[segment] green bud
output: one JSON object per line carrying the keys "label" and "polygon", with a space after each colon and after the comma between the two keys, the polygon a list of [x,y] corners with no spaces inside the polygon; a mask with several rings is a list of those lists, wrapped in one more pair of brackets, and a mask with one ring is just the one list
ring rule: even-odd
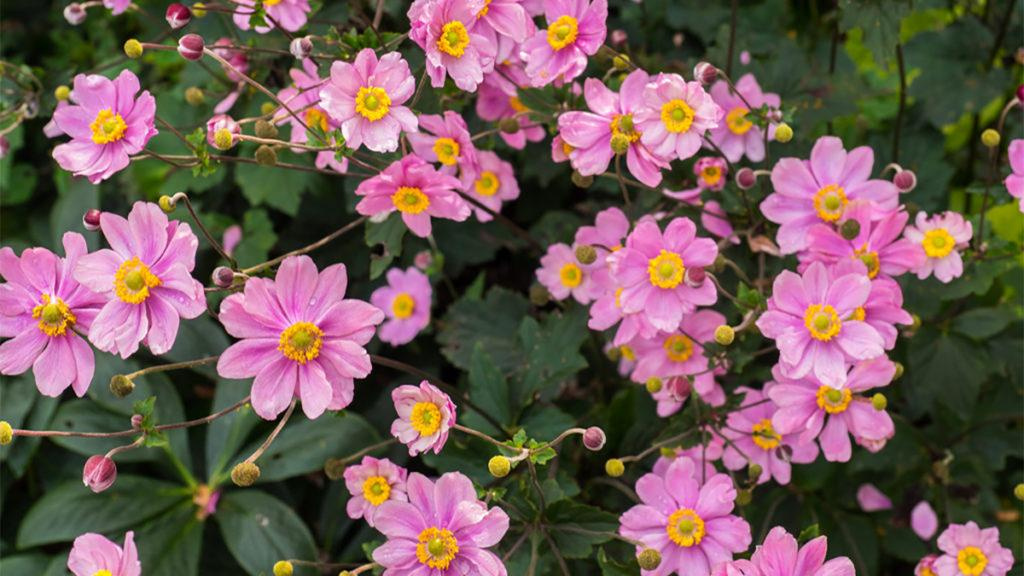
{"label": "green bud", "polygon": [[645,384],[647,391],[652,394],[658,393],[663,387],[663,383],[661,379],[657,377],[653,377],[648,378]]}
{"label": "green bud", "polygon": [[859,222],[852,219],[844,221],[840,228],[840,232],[843,238],[847,240],[853,240],[859,235],[861,228]]}
{"label": "green bud", "polygon": [[135,386],[132,380],[125,375],[121,374],[117,374],[112,377],[109,384],[110,391],[115,396],[119,398],[123,398],[129,395],[133,392]]}
{"label": "green bud", "polygon": [[612,62],[614,69],[622,71],[626,70],[630,67],[631,63],[630,57],[624,54],[619,54],[614,57]]}
{"label": "green bud", "polygon": [[235,466],[232,470],[231,475],[231,479],[237,486],[246,487],[253,485],[260,476],[260,469],[254,462],[243,461]]}
{"label": "green bud", "polygon": [[13,441],[14,435],[12,426],[5,420],[0,422],[0,445],[9,445]]}
{"label": "green bud", "polygon": [[264,119],[256,120],[254,130],[257,137],[267,139],[272,139],[277,137],[278,133],[278,129],[270,122]]}
{"label": "green bud", "polygon": [[984,145],[989,148],[994,148],[999,146],[1001,138],[999,132],[990,128],[983,131],[981,135],[981,140]]}
{"label": "green bud", "polygon": [[70,93],[70,88],[65,85],[61,85],[56,88],[54,92],[55,98],[59,101],[65,101],[69,99]]}
{"label": "green bud", "polygon": [[[1015,487],[1013,492],[1015,497],[1019,500],[1024,501],[1024,483],[1018,483]],[[0,435],[0,443],[2,443],[3,437],[1,432]],[[2,430],[2,426],[7,423],[0,423],[0,430]]]}
{"label": "green bud", "polygon": [[762,466],[756,463],[751,463],[748,467],[748,478],[752,481],[757,481],[761,476],[763,472]]}
{"label": "green bud", "polygon": [[575,248],[575,256],[578,262],[585,265],[593,264],[597,258],[597,251],[592,245],[581,245]]}
{"label": "green bud", "polygon": [[166,195],[162,195],[158,200],[158,204],[162,211],[168,214],[172,213],[175,209],[175,203],[171,196]]}
{"label": "green bud", "polygon": [[191,86],[186,89],[184,94],[186,102],[191,106],[198,107],[205,103],[205,95],[202,89],[196,86]]}
{"label": "green bud", "polygon": [[549,303],[551,296],[547,288],[540,284],[534,284],[530,286],[529,293],[530,302],[536,306],[543,306]]}
{"label": "green bud", "polygon": [[644,570],[654,570],[658,568],[662,560],[660,552],[653,548],[644,548],[637,557],[637,561],[640,568]]}
{"label": "green bud", "polygon": [[508,475],[511,470],[511,463],[509,459],[502,455],[495,455],[488,462],[488,469],[491,475],[497,478],[502,478]]}
{"label": "green bud", "polygon": [[273,567],[273,576],[293,576],[294,570],[292,563],[286,560],[282,560],[275,563]]}
{"label": "green bud", "polygon": [[326,460],[324,467],[324,472],[329,480],[336,481],[342,478],[346,467],[345,463],[342,459],[330,458]]}
{"label": "green bud", "polygon": [[581,174],[577,171],[573,171],[571,178],[574,185],[580,188],[589,188],[593,184],[594,180],[594,176],[585,176]]}
{"label": "green bud", "polygon": [[735,501],[737,505],[741,506],[745,506],[749,504],[752,500],[752,490],[748,489],[737,490],[737,496]]}
{"label": "green bud", "polygon": [[717,343],[723,346],[729,346],[734,342],[735,336],[735,331],[731,326],[725,325],[720,325],[715,329],[714,338]]}
{"label": "green bud", "polygon": [[274,149],[268,145],[262,145],[255,151],[255,158],[258,164],[265,166],[273,166],[277,164],[277,155]]}
{"label": "green bud", "polygon": [[793,135],[793,130],[787,123],[783,122],[776,126],[775,136],[775,140],[781,143],[787,143],[792,139]]}
{"label": "green bud", "polygon": [[872,397],[871,401],[872,405],[875,410],[880,411],[885,410],[887,406],[887,399],[885,395],[881,393],[875,393]]}
{"label": "green bud", "polygon": [[136,59],[142,56],[144,50],[142,45],[137,39],[129,39],[124,43],[123,47],[125,55],[130,59]]}

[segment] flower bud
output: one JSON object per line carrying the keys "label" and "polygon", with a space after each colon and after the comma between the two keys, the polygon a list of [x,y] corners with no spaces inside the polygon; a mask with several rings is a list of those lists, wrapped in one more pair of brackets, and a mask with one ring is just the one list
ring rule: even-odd
{"label": "flower bud", "polygon": [[1024,483],[1018,483],[1015,487],[1013,492],[1015,497],[1019,500],[1024,501]]}
{"label": "flower bud", "polygon": [[260,110],[262,115],[269,115],[273,113],[277,109],[277,105],[273,102],[262,102]]}
{"label": "flower bud", "polygon": [[756,176],[753,170],[748,167],[743,167],[736,172],[735,181],[738,187],[743,190],[751,189],[756,183]]}
{"label": "flower bud", "polygon": [[142,415],[138,414],[132,414],[130,421],[131,428],[134,430],[141,430],[143,419]]}
{"label": "flower bud", "polygon": [[728,346],[732,344],[735,338],[735,331],[730,325],[719,325],[714,332],[714,338],[717,343],[723,346]]}
{"label": "flower bud", "polygon": [[775,135],[775,140],[781,143],[787,143],[792,139],[793,135],[793,130],[787,123],[783,122],[776,126]]}
{"label": "flower bud", "polygon": [[1020,84],[1017,88],[1015,93],[1016,97],[1019,102],[1024,103],[1024,84]]}
{"label": "flower bud", "polygon": [[981,135],[981,141],[986,147],[993,148],[999,146],[1001,138],[999,132],[990,128],[983,131]]}
{"label": "flower bud", "polygon": [[290,53],[297,59],[301,60],[309,57],[313,49],[313,43],[309,36],[305,36],[303,37],[298,37],[292,40],[289,46]]}
{"label": "flower bud", "polygon": [[637,557],[637,561],[640,568],[644,570],[656,570],[660,564],[662,560],[660,552],[656,549],[652,548],[644,548]]}
{"label": "flower bud", "polygon": [[231,148],[237,143],[237,135],[241,133],[241,127],[234,119],[227,115],[223,114],[219,114],[208,119],[206,127],[207,143],[218,150],[226,150]]}
{"label": "flower bud", "polygon": [[881,393],[875,393],[872,397],[871,402],[874,409],[878,411],[882,411],[886,409],[887,405],[887,399],[885,395]]}
{"label": "flower bud", "polygon": [[614,458],[606,461],[605,470],[608,476],[615,478],[622,476],[625,470],[624,463],[619,459]]}
{"label": "flower bud", "polygon": [[536,306],[545,306],[550,300],[551,295],[547,288],[538,283],[530,285],[529,294],[529,298],[531,303]]}
{"label": "flower bud", "polygon": [[123,374],[116,374],[111,379],[109,385],[110,390],[113,395],[119,398],[123,398],[131,394],[134,390],[135,386],[133,381],[127,376]]}
{"label": "flower bud", "polygon": [[212,272],[212,280],[217,287],[224,288],[230,287],[234,283],[235,274],[233,270],[225,266],[219,266]]}
{"label": "flower bud", "polygon": [[65,85],[60,85],[55,89],[54,94],[55,98],[59,101],[67,101],[70,95],[70,88]]}
{"label": "flower bud", "polygon": [[661,391],[663,387],[663,382],[659,377],[652,376],[646,380],[645,385],[646,390],[650,393],[653,394],[657,393]]}
{"label": "flower bud", "polygon": [[896,380],[901,378],[904,373],[904,367],[902,363],[898,362],[894,362],[895,366],[895,373],[892,380]]}
{"label": "flower bud", "polygon": [[277,128],[270,122],[264,119],[260,119],[256,121],[254,128],[255,135],[260,138],[271,139],[276,138],[278,134]]}
{"label": "flower bud", "polygon": [[144,50],[142,45],[137,39],[129,39],[123,44],[123,49],[126,56],[131,59],[136,59],[142,56]]}
{"label": "flower bud", "polygon": [[607,439],[604,431],[598,427],[588,427],[583,434],[583,444],[588,450],[595,451],[601,450],[605,445]]}
{"label": "flower bud", "polygon": [[702,267],[694,267],[692,268],[686,268],[684,275],[684,280],[688,286],[695,288],[702,286],[706,278],[707,273]]}
{"label": "flower bud", "polygon": [[854,240],[860,233],[861,227],[859,222],[852,219],[847,219],[840,227],[840,233],[843,238],[847,240]]}
{"label": "flower bud", "polygon": [[893,179],[893,183],[900,191],[904,193],[912,191],[917,185],[916,175],[913,171],[904,169],[896,174]]}
{"label": "flower bud", "polygon": [[760,478],[763,473],[763,468],[761,465],[751,462],[748,467],[748,480],[755,482]]}
{"label": "flower bud", "polygon": [[611,136],[610,144],[611,148],[616,155],[620,155],[624,154],[629,150],[630,144],[630,139],[626,134],[620,133],[616,133]]}
{"label": "flower bud", "polygon": [[330,458],[326,460],[324,467],[324,473],[331,481],[336,481],[344,477],[344,472],[346,468],[344,459]]}
{"label": "flower bud", "polygon": [[719,71],[716,67],[705,61],[701,61],[696,64],[693,71],[694,79],[704,85],[710,85],[717,79]]}
{"label": "flower bud", "polygon": [[170,27],[175,30],[179,29],[187,25],[191,19],[192,13],[189,8],[180,3],[172,3],[167,8],[165,15],[165,19]]}
{"label": "flower bud", "polygon": [[95,231],[100,228],[100,221],[101,211],[94,208],[86,211],[83,216],[83,225],[86,230]]}
{"label": "flower bud", "polygon": [[592,185],[594,181],[594,177],[590,175],[583,175],[577,171],[574,170],[571,175],[571,179],[574,185],[580,188],[588,188]]}
{"label": "flower bud", "polygon": [[587,265],[593,264],[597,259],[597,251],[592,245],[578,245],[575,250],[575,257],[580,264]]}
{"label": "flower bud", "polygon": [[617,70],[623,71],[628,69],[631,65],[631,61],[628,55],[622,54],[618,54],[612,59],[613,67]]}
{"label": "flower bud", "polygon": [[176,204],[175,200],[170,196],[166,195],[161,195],[158,200],[158,205],[161,209],[163,211],[168,214],[172,213],[175,210]]}
{"label": "flower bud", "polygon": [[195,2],[192,6],[192,14],[197,18],[202,18],[206,16],[207,12],[205,8],[205,4],[200,2]]}
{"label": "flower bud", "polygon": [[752,490],[748,489],[740,489],[736,491],[736,504],[740,506],[745,506],[749,504],[752,500]]}
{"label": "flower bud", "polygon": [[102,455],[95,455],[88,458],[83,469],[83,483],[95,493],[100,493],[112,486],[116,479],[117,471],[114,461],[106,456]]}
{"label": "flower bud", "polygon": [[488,462],[488,470],[493,477],[498,478],[502,478],[508,475],[511,470],[511,462],[507,457],[500,455],[495,455]]}
{"label": "flower bud", "polygon": [[254,156],[258,164],[265,166],[273,166],[277,164],[277,155],[274,149],[268,145],[261,145],[256,151]]}
{"label": "flower bud", "polygon": [[280,560],[273,565],[273,576],[292,576],[294,571],[292,563],[286,560]]}
{"label": "flower bud", "polygon": [[254,462],[243,461],[235,466],[231,472],[231,479],[237,486],[246,487],[253,485],[260,476],[260,469]]}
{"label": "flower bud", "polygon": [[422,271],[425,271],[431,267],[434,261],[433,254],[428,250],[422,250],[414,256],[414,266]]}
{"label": "flower bud", "polygon": [[13,440],[14,435],[12,426],[6,421],[0,421],[0,445],[9,445]]}
{"label": "flower bud", "polygon": [[75,2],[66,6],[63,12],[64,17],[69,24],[73,26],[76,26],[82,23],[86,18],[86,10],[79,3]]}
{"label": "flower bud", "polygon": [[183,36],[179,39],[178,46],[178,53],[187,60],[195,61],[200,59],[203,55],[205,44],[204,39],[198,34],[191,33]]}
{"label": "flower bud", "polygon": [[612,45],[622,45],[628,40],[628,36],[625,30],[619,29],[615,29],[610,32],[609,38]]}
{"label": "flower bud", "polygon": [[498,125],[500,132],[507,134],[516,134],[520,129],[520,124],[518,119],[513,117],[507,117],[500,120]]}
{"label": "flower bud", "polygon": [[196,86],[191,86],[186,89],[184,94],[186,103],[187,103],[191,106],[196,107],[203,105],[205,102],[205,95],[202,89]]}

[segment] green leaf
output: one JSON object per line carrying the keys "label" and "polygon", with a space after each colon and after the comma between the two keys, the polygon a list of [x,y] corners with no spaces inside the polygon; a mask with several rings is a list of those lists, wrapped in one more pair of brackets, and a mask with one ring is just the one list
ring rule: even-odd
{"label": "green leaf", "polygon": [[859,28],[863,31],[863,43],[871,51],[879,65],[885,68],[888,62],[894,58],[896,46],[899,42],[900,25],[902,18],[910,12],[910,4],[905,0],[839,0],[839,27],[841,32],[848,32],[852,29]]}
{"label": "green leaf", "polygon": [[[213,516],[217,521],[223,538],[229,550],[239,564],[251,575],[269,574],[274,563],[282,559],[317,560],[317,550],[311,534],[305,524],[292,508],[276,498],[257,490],[249,489],[241,492],[229,492],[220,501],[217,513]],[[311,574],[311,571],[296,567],[296,574]]]}
{"label": "green leaf", "polygon": [[272,167],[267,167],[255,164],[239,164],[236,168],[236,179],[238,184],[247,200],[254,206],[266,204],[292,216],[297,214],[301,198],[307,188],[312,182],[311,173]]}
{"label": "green leaf", "polygon": [[367,222],[365,232],[366,245],[374,250],[371,254],[370,276],[371,280],[380,276],[402,252],[402,242],[407,229],[399,214],[392,214],[383,223]]}
{"label": "green leaf", "polygon": [[[227,469],[227,465],[236,455],[250,433],[262,420],[256,415],[251,407],[247,405],[210,423],[207,432],[205,457],[207,472],[211,481]],[[217,386],[210,413],[219,412],[240,401],[251,393],[249,384],[232,381],[222,381]]]}
{"label": "green leaf", "polygon": [[601,544],[611,539],[611,534],[618,530],[617,516],[598,508],[581,504],[570,500],[563,500],[550,505],[545,512],[547,527],[560,554],[566,558],[585,558],[591,555],[593,546]]}
{"label": "green leaf", "polygon": [[518,332],[526,356],[518,379],[519,385],[515,387],[513,397],[524,401],[538,391],[558,383],[570,377],[587,366],[587,361],[579,352],[580,346],[590,333],[587,327],[588,312],[583,306],[571,306],[563,313],[553,312],[540,323],[529,316],[523,319]]}
{"label": "green leaf", "polygon": [[597,555],[597,561],[601,569],[601,576],[636,576],[638,570],[635,561],[631,564],[622,564],[610,558],[604,548],[599,548]]}
{"label": "green leaf", "polygon": [[1000,308],[977,308],[969,310],[954,319],[952,326],[953,330],[969,337],[979,340],[984,340],[1000,332],[1019,317],[1014,309],[1007,307]]}
{"label": "green leaf", "polygon": [[910,341],[909,360],[907,374],[910,380],[909,393],[922,402],[924,406],[939,402],[966,420],[973,411],[981,386],[993,367],[985,350],[976,344],[958,335],[926,332],[917,335]]}
{"label": "green leaf", "polygon": [[805,543],[821,535],[819,525],[815,523],[803,529],[799,534],[797,539],[800,544]]}
{"label": "green leaf", "polygon": [[0,559],[0,574],[7,576],[38,576],[45,573],[51,561],[50,557],[40,554],[21,554],[7,557]]}
{"label": "green leaf", "polygon": [[474,347],[480,345],[489,355],[496,366],[507,375],[519,367],[522,361],[522,354],[515,337],[519,324],[528,311],[530,305],[522,295],[500,287],[491,289],[483,300],[462,298],[451,306],[442,321],[438,339],[442,346],[442,352],[447,359],[464,370],[469,370]]}
{"label": "green leaf", "polygon": [[[507,426],[512,424],[513,420],[512,414],[515,407],[510,401],[507,379],[495,365],[481,343],[475,343],[471,357],[468,377],[470,399],[480,408],[495,418],[502,424]],[[503,434],[502,430],[495,430],[493,425],[474,411],[465,411],[465,418],[466,425],[494,434]]]}
{"label": "green leaf", "polygon": [[1009,242],[1019,245],[1024,237],[1024,215],[1019,208],[1019,203],[1015,201],[992,208],[986,213],[987,217],[996,236]]}
{"label": "green leaf", "polygon": [[204,524],[196,518],[196,505],[187,499],[136,530],[136,536],[141,564],[145,566],[147,576],[194,576],[198,575]]}

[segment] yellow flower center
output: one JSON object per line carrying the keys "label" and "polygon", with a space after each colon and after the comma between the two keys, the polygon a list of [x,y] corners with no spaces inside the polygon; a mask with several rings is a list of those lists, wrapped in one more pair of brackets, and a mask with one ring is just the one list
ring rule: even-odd
{"label": "yellow flower center", "polygon": [[878,275],[880,268],[880,260],[877,252],[867,250],[867,246],[865,245],[860,248],[855,250],[854,258],[858,258],[864,263],[868,270],[868,276],[873,279]]}
{"label": "yellow flower center", "polygon": [[721,180],[722,174],[721,167],[713,165],[712,166],[708,166],[702,169],[701,176],[706,186],[714,186]]}
{"label": "yellow flower center", "polygon": [[102,569],[97,571],[92,575],[95,576],[112,576],[112,574],[109,570],[105,569]]}
{"label": "yellow flower center", "polygon": [[529,111],[529,110],[526,106],[522,104],[521,100],[516,96],[510,96],[508,100],[509,105],[511,106],[516,113],[521,113]]}
{"label": "yellow flower center", "polygon": [[980,576],[984,571],[988,562],[986,555],[978,548],[974,546],[967,546],[960,550],[957,555],[957,565],[963,575],[968,576]]}
{"label": "yellow flower center", "polygon": [[943,228],[939,228],[926,231],[922,241],[922,245],[928,257],[933,258],[942,258],[948,255],[955,247],[956,241],[949,232]]}
{"label": "yellow flower center", "polygon": [[274,6],[280,3],[283,0],[264,0],[262,4],[266,7],[269,6]]}
{"label": "yellow flower center", "polygon": [[416,555],[419,562],[431,568],[446,571],[460,550],[453,533],[446,529],[432,527],[424,530],[419,534]]}
{"label": "yellow flower center", "polygon": [[610,127],[613,138],[618,135],[625,136],[630,144],[634,143],[640,139],[641,133],[637,131],[633,122],[632,114],[617,115],[614,115]]}
{"label": "yellow flower center", "polygon": [[562,150],[564,155],[568,157],[574,150],[574,147],[563,140],[562,143]]}
{"label": "yellow flower center", "polygon": [[556,52],[574,43],[578,35],[578,23],[576,19],[568,15],[562,15],[554,23],[550,25],[547,31],[547,40],[550,45]]}
{"label": "yellow flower center", "polygon": [[674,334],[667,337],[663,344],[663,348],[669,360],[676,362],[685,362],[693,355],[693,343],[687,336],[679,334]]}
{"label": "yellow flower center", "polygon": [[433,146],[433,150],[441,163],[447,166],[451,166],[457,163],[460,152],[460,144],[453,139],[446,137],[436,138]]}
{"label": "yellow flower center", "polygon": [[688,508],[683,508],[676,511],[669,516],[666,527],[666,531],[670,539],[679,546],[688,548],[699,544],[705,535],[705,527],[703,519],[693,510]]}
{"label": "yellow flower center", "polygon": [[615,290],[614,296],[615,300],[614,301],[616,307],[621,309],[621,295],[625,288],[620,287]]}
{"label": "yellow flower center", "polygon": [[651,283],[655,286],[665,289],[672,289],[676,287],[683,281],[685,268],[682,258],[678,254],[662,249],[658,256],[649,260],[648,270]]}
{"label": "yellow flower center", "polygon": [[355,99],[355,111],[371,122],[379,120],[387,115],[390,109],[391,101],[386,91],[379,87],[369,86],[360,88]]}
{"label": "yellow flower center", "polygon": [[583,279],[583,274],[581,269],[574,263],[570,262],[563,265],[559,271],[559,275],[560,281],[565,288],[574,288],[580,285]]}
{"label": "yellow flower center", "polygon": [[371,476],[364,481],[363,486],[363,492],[364,498],[374,506],[379,506],[383,503],[388,500],[391,491],[391,487],[386,478],[379,476]]}
{"label": "yellow flower center", "polygon": [[465,48],[470,44],[470,38],[467,30],[465,26],[461,21],[454,20],[445,24],[442,29],[440,37],[437,42],[437,46],[439,50],[454,57],[459,58],[464,54]]}
{"label": "yellow flower center", "polygon": [[395,318],[402,319],[410,317],[413,313],[415,309],[415,302],[411,295],[405,292],[401,292],[395,296],[392,302],[392,311]]}
{"label": "yellow flower center", "polygon": [[328,131],[328,120],[326,114],[321,110],[317,108],[310,108],[305,113],[305,122],[307,126],[311,128],[315,127],[319,127],[320,130],[325,133]]}
{"label": "yellow flower center", "polygon": [[821,219],[826,222],[835,222],[841,217],[848,202],[844,189],[836,184],[829,184],[820,189],[815,195],[813,199],[813,204],[816,211]]}
{"label": "yellow flower center", "polygon": [[278,350],[282,352],[284,356],[299,363],[304,364],[318,357],[322,344],[323,332],[315,324],[308,322],[296,322],[284,330],[280,336]]}
{"label": "yellow flower center", "polygon": [[842,322],[834,308],[830,305],[825,305],[816,304],[808,306],[804,314],[805,325],[813,338],[822,341],[829,341],[840,332]]}
{"label": "yellow flower center", "polygon": [[680,99],[673,99],[663,104],[661,110],[661,119],[667,130],[672,133],[682,133],[688,131],[692,124],[695,114],[694,110],[684,101]]}
{"label": "yellow flower center", "polygon": [[398,188],[391,198],[394,205],[400,212],[407,214],[419,214],[428,208],[430,204],[429,198],[424,194],[420,188],[403,186]]}
{"label": "yellow flower center", "polygon": [[770,419],[765,418],[759,421],[752,426],[752,440],[756,445],[766,451],[771,450],[779,446],[781,442],[781,436],[775,432]]}
{"label": "yellow flower center", "polygon": [[937,576],[935,573],[930,567],[926,566],[922,566],[920,576]]}
{"label": "yellow flower center", "polygon": [[866,317],[866,311],[864,307],[857,307],[851,314],[848,320],[860,321],[863,322]]}
{"label": "yellow flower center", "polygon": [[731,132],[738,135],[743,135],[753,127],[753,123],[746,117],[750,109],[740,106],[734,108],[727,113],[726,118],[726,125]]}
{"label": "yellow flower center", "polygon": [[441,425],[441,412],[438,406],[431,402],[424,402],[415,404],[410,415],[410,425],[422,436],[430,436],[436,433],[439,429]]}
{"label": "yellow flower center", "polygon": [[489,6],[492,0],[485,0],[484,7],[477,13],[476,17],[479,18],[485,17],[489,11]]}
{"label": "yellow flower center", "polygon": [[635,352],[630,346],[626,345],[620,346],[620,350],[622,357],[631,362],[636,360]]}
{"label": "yellow flower center", "polygon": [[122,263],[115,274],[114,281],[115,294],[123,301],[130,304],[138,304],[144,302],[150,295],[150,289],[160,285],[162,281],[151,272],[149,268],[140,261],[138,257],[134,257]]}
{"label": "yellow flower center", "polygon": [[848,389],[839,390],[822,384],[819,388],[816,394],[817,404],[819,408],[824,410],[829,414],[838,414],[846,411],[852,399],[852,392]]}
{"label": "yellow flower center", "polygon": [[128,126],[120,114],[114,114],[109,107],[100,111],[90,126],[93,142],[97,144],[106,144],[118,141],[123,138]]}
{"label": "yellow flower center", "polygon": [[479,178],[475,181],[474,188],[477,193],[484,196],[493,196],[498,192],[500,185],[500,180],[494,172],[490,171],[483,171]]}
{"label": "yellow flower center", "polygon": [[48,294],[41,294],[42,303],[34,307],[32,313],[32,318],[39,320],[38,327],[46,336],[55,337],[64,335],[69,327],[73,326],[76,322],[76,317],[65,303],[59,298],[53,298]]}

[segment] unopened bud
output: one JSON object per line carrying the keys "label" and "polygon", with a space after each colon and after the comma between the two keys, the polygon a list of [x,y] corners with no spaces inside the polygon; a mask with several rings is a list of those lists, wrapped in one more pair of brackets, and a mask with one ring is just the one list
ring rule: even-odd
{"label": "unopened bud", "polygon": [[640,568],[644,570],[654,570],[658,568],[662,560],[660,552],[656,549],[652,548],[644,548],[637,557],[637,561]]}
{"label": "unopened bud", "polygon": [[100,210],[94,208],[86,211],[83,216],[83,225],[86,230],[95,231],[100,228],[101,212]]}
{"label": "unopened bud", "polygon": [[65,85],[60,85],[55,89],[54,94],[55,98],[59,101],[67,101],[70,95],[70,88]]}
{"label": "unopened bud", "polygon": [[345,461],[341,459],[329,458],[324,465],[324,473],[331,481],[336,481],[344,477],[344,472],[346,468]]}
{"label": "unopened bud", "polygon": [[127,376],[123,374],[116,374],[111,379],[109,385],[110,390],[113,395],[119,398],[123,398],[131,394],[134,390],[135,386],[133,381]]}
{"label": "unopened bud", "polygon": [[543,306],[549,303],[551,295],[547,288],[540,284],[531,284],[529,291],[529,298],[532,304],[536,306]]}
{"label": "unopened bud", "polygon": [[622,351],[620,347],[612,346],[605,350],[605,354],[608,359],[614,362],[616,362],[622,358]]}
{"label": "unopened bud", "polygon": [[700,61],[694,68],[693,73],[694,79],[704,85],[710,85],[717,79],[719,71],[716,67],[705,61]]}
{"label": "unopened bud", "polygon": [[592,245],[578,245],[575,250],[575,257],[580,264],[587,265],[593,264],[597,259],[597,251]]}
{"label": "unopened bud", "polygon": [[1024,483],[1018,483],[1015,487],[1013,492],[1015,497],[1019,500],[1024,501]]}
{"label": "unopened bud", "polygon": [[763,467],[756,463],[750,463],[748,467],[748,480],[756,482],[760,478],[763,473]]}
{"label": "unopened bud", "polygon": [[178,53],[185,59],[193,61],[199,60],[203,56],[203,52],[205,47],[205,43],[202,37],[197,34],[191,33],[183,36],[179,39],[178,46]]}
{"label": "unopened bud", "polygon": [[909,330],[916,331],[921,327],[922,323],[921,317],[917,313],[912,313],[912,322]]}
{"label": "unopened bud", "polygon": [[262,115],[269,115],[273,113],[277,109],[277,105],[272,102],[262,102],[260,110]]}
{"label": "unopened bud", "polygon": [[195,107],[200,106],[205,103],[205,95],[202,89],[196,86],[190,86],[185,91],[185,99],[188,104]]}
{"label": "unopened bud", "polygon": [[158,206],[166,213],[172,213],[175,209],[176,203],[172,197],[167,195],[161,195],[158,200]]}
{"label": "unopened bud", "polygon": [[614,57],[612,62],[615,69],[621,71],[626,70],[630,67],[631,63],[630,59],[627,55],[623,54],[619,54]]}
{"label": "unopened bud", "polygon": [[290,53],[297,59],[301,60],[309,57],[313,49],[313,44],[309,36],[305,36],[303,37],[298,37],[292,40],[289,46]]}
{"label": "unopened bud", "polygon": [[219,266],[212,272],[212,279],[215,285],[221,288],[228,288],[234,283],[235,274],[233,270],[225,266]]}
{"label": "unopened bud", "polygon": [[14,435],[12,426],[6,421],[0,421],[0,445],[9,445],[13,440]]}
{"label": "unopened bud", "polygon": [[663,387],[663,382],[660,378],[652,376],[646,380],[645,385],[646,390],[650,393],[653,394],[657,393],[661,391]]}
{"label": "unopened bud", "polygon": [[83,468],[83,483],[95,493],[99,493],[105,491],[115,482],[117,474],[116,466],[113,460],[103,455],[94,455],[87,460]]}
{"label": "unopened bud", "polygon": [[793,135],[793,130],[787,123],[783,122],[776,126],[775,135],[775,140],[781,143],[787,143],[792,139]]}
{"label": "unopened bud", "polygon": [[590,175],[584,175],[579,172],[574,170],[571,175],[571,179],[574,185],[580,188],[588,188],[592,185],[594,181],[594,177]]}
{"label": "unopened bud", "polygon": [[735,181],[738,187],[743,190],[751,189],[756,183],[756,176],[753,170],[748,167],[743,167],[736,172]]}
{"label": "unopened bud", "polygon": [[872,405],[875,410],[880,411],[885,410],[887,406],[887,399],[885,395],[881,393],[875,393],[872,397],[871,401]]}
{"label": "unopened bud", "polygon": [[264,119],[260,119],[255,122],[254,131],[257,137],[267,139],[272,139],[278,137],[278,129],[270,122]]}
{"label": "unopened bud", "polygon": [[215,148],[219,150],[226,150],[232,148],[237,142],[237,137],[241,132],[241,127],[234,119],[225,114],[217,114],[209,119],[206,126],[207,132],[207,143]]}
{"label": "unopened bud", "polygon": [[612,45],[621,45],[625,43],[628,39],[628,35],[624,30],[620,29],[613,29],[609,35],[609,38]]}
{"label": "unopened bud", "polygon": [[752,490],[748,489],[740,489],[736,491],[736,504],[740,506],[745,506],[751,503],[752,499]]}
{"label": "unopened bud", "polygon": [[904,193],[912,191],[916,186],[917,182],[916,175],[913,171],[904,169],[896,174],[893,179],[893,183],[899,190],[899,191]]}
{"label": "unopened bud", "polygon": [[588,427],[583,434],[583,444],[588,450],[595,451],[601,450],[605,445],[607,439],[604,431],[598,427]]}
{"label": "unopened bud", "polygon": [[260,469],[254,462],[243,461],[235,466],[231,472],[231,479],[237,486],[246,487],[253,485],[260,476]]}
{"label": "unopened bud", "polygon": [[981,141],[986,147],[993,148],[999,146],[1001,138],[999,132],[990,128],[983,131],[981,135]]}
{"label": "unopened bud", "polygon": [[616,133],[611,136],[610,145],[612,150],[615,154],[620,155],[625,154],[629,149],[631,143],[629,138],[626,134],[620,133]]}
{"label": "unopened bud", "polygon": [[735,338],[735,331],[730,325],[720,325],[715,329],[714,338],[717,343],[723,346],[728,346],[732,344]]}
{"label": "unopened bud", "polygon": [[847,240],[853,240],[860,234],[861,228],[860,223],[853,219],[847,219],[840,227],[840,233],[843,238]]}
{"label": "unopened bud", "polygon": [[205,8],[205,3],[197,2],[192,5],[192,11],[193,15],[197,18],[202,18],[206,16],[207,12]]}
{"label": "unopened bud", "polygon": [[139,414],[132,414],[130,421],[131,428],[134,430],[140,430],[142,426],[143,422],[143,416]]}
{"label": "unopened bud", "polygon": [[137,39],[129,39],[123,44],[123,49],[126,56],[131,59],[136,59],[142,56],[144,50],[142,45]]}
{"label": "unopened bud", "polygon": [[75,2],[66,6],[63,13],[65,19],[71,26],[76,26],[82,23],[87,18],[86,10],[79,3]]}
{"label": "unopened bud", "polygon": [[501,119],[498,124],[499,129],[502,133],[509,134],[516,134],[520,129],[520,123],[518,119],[513,117],[507,117]]}
{"label": "unopened bud", "polygon": [[605,468],[606,474],[611,477],[616,478],[622,476],[625,470],[624,463],[619,459],[614,458],[606,461]]}
{"label": "unopened bud", "polygon": [[190,9],[181,3],[172,3],[167,8],[165,15],[165,19],[170,27],[175,30],[179,29],[187,25],[190,21],[192,17],[192,13]]}
{"label": "unopened bud", "polygon": [[261,145],[256,151],[254,156],[258,164],[265,166],[273,166],[277,164],[277,155],[274,149],[268,145]]}
{"label": "unopened bud", "polygon": [[692,268],[686,268],[684,275],[684,280],[688,286],[696,288],[702,286],[706,278],[707,274],[703,267],[694,267]]}
{"label": "unopened bud", "polygon": [[280,560],[273,565],[273,576],[293,576],[294,570],[292,563],[286,560]]}
{"label": "unopened bud", "polygon": [[895,372],[892,380],[896,380],[902,377],[904,373],[904,365],[899,362],[894,362],[895,368]]}
{"label": "unopened bud", "polygon": [[1016,97],[1019,102],[1024,103],[1024,84],[1020,84],[1017,88],[1015,93]]}
{"label": "unopened bud", "polygon": [[500,455],[495,455],[488,462],[488,470],[493,477],[498,478],[502,478],[508,475],[511,470],[511,462],[507,457]]}

